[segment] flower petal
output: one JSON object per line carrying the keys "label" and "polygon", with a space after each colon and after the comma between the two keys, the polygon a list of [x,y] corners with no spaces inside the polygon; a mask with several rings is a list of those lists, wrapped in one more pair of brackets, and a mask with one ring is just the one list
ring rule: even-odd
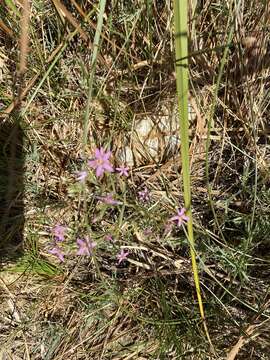
{"label": "flower petal", "polygon": [[79,246],[80,246],[84,245],[84,241],[81,239],[77,239],[76,242],[78,245]]}
{"label": "flower petal", "polygon": [[98,158],[102,157],[101,152],[103,149],[102,148],[100,149],[96,148],[95,151],[95,157]]}
{"label": "flower petal", "polygon": [[187,209],[183,208],[177,211],[179,216],[183,216],[186,210]]}
{"label": "flower petal", "polygon": [[103,158],[103,160],[109,160],[110,157],[112,153],[110,152],[112,151],[107,151],[109,152],[104,153]]}
{"label": "flower petal", "polygon": [[107,162],[103,164],[103,168],[109,172],[113,172],[114,170],[112,166],[109,162]]}
{"label": "flower petal", "polygon": [[99,165],[98,167],[97,165],[96,172],[96,176],[99,177],[103,175],[104,171],[103,166]]}
{"label": "flower petal", "polygon": [[88,162],[88,166],[90,166],[90,167],[95,169],[98,165],[97,166],[97,161],[95,160],[89,160]]}

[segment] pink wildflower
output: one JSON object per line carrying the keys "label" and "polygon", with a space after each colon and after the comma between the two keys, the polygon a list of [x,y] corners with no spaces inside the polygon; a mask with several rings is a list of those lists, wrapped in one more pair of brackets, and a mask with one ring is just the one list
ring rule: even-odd
{"label": "pink wildflower", "polygon": [[119,172],[120,177],[121,176],[125,176],[127,177],[130,175],[128,174],[129,168],[122,165],[123,166],[121,166],[115,169]]}
{"label": "pink wildflower", "polygon": [[151,228],[146,228],[144,231],[144,235],[146,235],[147,236],[152,234],[153,232]]}
{"label": "pink wildflower", "polygon": [[177,214],[169,219],[171,220],[169,221],[177,221],[177,226],[181,226],[183,223],[188,221],[189,219],[189,217],[185,215],[186,209],[184,208],[177,210]]}
{"label": "pink wildflower", "polygon": [[149,190],[145,187],[144,190],[138,192],[139,198],[141,201],[146,202],[150,200],[150,194]]}
{"label": "pink wildflower", "polygon": [[122,261],[126,260],[129,254],[129,251],[126,251],[125,253],[124,249],[121,249],[120,253],[117,254],[118,266]]}
{"label": "pink wildflower", "polygon": [[52,232],[57,242],[58,241],[62,241],[60,242],[64,241],[65,231],[66,233],[67,227],[59,224],[58,224],[52,228]]}
{"label": "pink wildflower", "polygon": [[113,238],[111,234],[106,234],[105,237],[106,242],[107,241],[114,242]]}
{"label": "pink wildflower", "polygon": [[92,255],[92,251],[96,246],[97,245],[96,243],[91,241],[87,236],[86,238],[82,239],[77,239],[76,241],[79,248],[77,252],[77,255]]}
{"label": "pink wildflower", "polygon": [[64,262],[64,255],[60,249],[59,247],[55,247],[50,250],[48,250],[48,252],[54,255],[62,262]]}
{"label": "pink wildflower", "polygon": [[76,180],[80,182],[84,182],[87,177],[88,173],[87,171],[79,171],[76,173],[77,177],[76,175]]}
{"label": "pink wildflower", "polygon": [[112,165],[109,160],[111,153],[110,151],[107,152],[102,148],[95,150],[95,159],[91,160],[88,161],[88,165],[92,168],[96,170],[96,176],[99,177],[103,175],[105,171],[109,172],[113,172],[113,168]]}
{"label": "pink wildflower", "polygon": [[103,203],[109,205],[118,205],[122,203],[114,199],[112,194],[109,194],[105,196],[97,196],[97,199],[101,201]]}

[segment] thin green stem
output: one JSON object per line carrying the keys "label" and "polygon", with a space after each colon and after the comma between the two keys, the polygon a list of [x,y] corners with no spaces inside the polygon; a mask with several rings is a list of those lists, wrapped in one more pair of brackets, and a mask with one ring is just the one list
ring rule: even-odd
{"label": "thin green stem", "polygon": [[84,119],[83,130],[83,148],[85,152],[85,147],[87,143],[87,139],[89,130],[89,121],[90,111],[92,99],[93,85],[95,73],[97,59],[99,46],[101,31],[102,31],[104,12],[105,12],[106,0],[100,0],[100,7],[97,26],[94,39],[93,47],[93,51],[91,59],[91,69],[89,79],[88,93],[86,106]]}
{"label": "thin green stem", "polygon": [[189,153],[189,136],[188,132],[189,128],[188,109],[188,52],[187,25],[188,3],[186,0],[181,1],[181,8],[180,5],[180,1],[176,0],[174,2],[175,28],[175,40],[176,62],[176,80],[178,99],[180,125],[181,151],[184,195],[184,201],[189,219],[187,226],[187,234],[190,245],[190,250],[193,273],[199,308],[205,331],[207,337],[212,349],[213,349],[206,323],[202,298],[201,293],[198,269],[196,258],[195,245],[193,229],[193,224],[191,208],[191,187],[190,176]]}
{"label": "thin green stem", "polygon": [[218,98],[218,94],[224,69],[228,55],[229,51],[229,44],[231,43],[234,31],[234,27],[235,26],[231,25],[228,37],[227,44],[224,48],[224,52],[222,58],[214,90],[214,97],[209,116],[207,124],[207,129],[206,152],[206,159],[205,168],[207,187],[208,193],[208,197],[213,216],[222,240],[226,243],[223,233],[220,227],[218,219],[216,215],[212,198],[212,187],[209,181],[209,157],[210,139],[210,135],[212,127],[213,120],[216,107]]}

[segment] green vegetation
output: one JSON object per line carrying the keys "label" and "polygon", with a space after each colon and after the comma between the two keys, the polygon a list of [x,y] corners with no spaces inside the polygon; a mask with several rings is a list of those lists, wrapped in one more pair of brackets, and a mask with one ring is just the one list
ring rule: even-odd
{"label": "green vegetation", "polygon": [[0,4],[0,94],[1,98],[0,153],[0,221],[0,359],[53,359],[269,359],[270,224],[269,59],[269,6],[267,1],[249,0],[177,2],[149,0],[144,1],[32,0],[28,12],[25,1],[9,0]]}

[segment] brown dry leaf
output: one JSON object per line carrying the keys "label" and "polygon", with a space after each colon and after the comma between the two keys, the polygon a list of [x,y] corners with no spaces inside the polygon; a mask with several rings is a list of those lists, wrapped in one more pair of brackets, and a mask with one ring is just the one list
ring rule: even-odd
{"label": "brown dry leaf", "polygon": [[239,340],[236,343],[228,354],[226,360],[234,360],[242,347],[250,340],[250,337],[256,328],[256,325],[250,325],[246,331],[246,333],[248,336],[249,337],[240,336]]}

